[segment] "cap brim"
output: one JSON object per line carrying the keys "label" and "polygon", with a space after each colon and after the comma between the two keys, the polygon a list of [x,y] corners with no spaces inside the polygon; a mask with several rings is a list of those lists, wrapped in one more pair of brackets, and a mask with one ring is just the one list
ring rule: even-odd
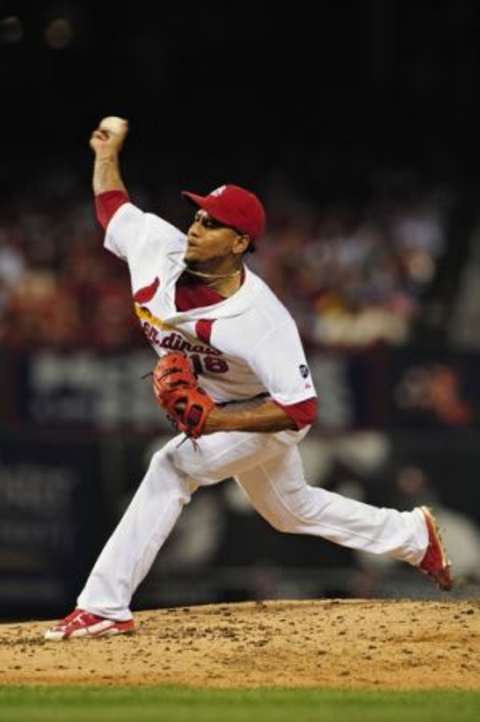
{"label": "cap brim", "polygon": [[203,196],[182,190],[181,194],[193,205],[206,211],[207,213],[218,221],[226,225],[231,225],[230,219],[220,210],[215,202],[216,199],[211,195],[207,196]]}
{"label": "cap brim", "polygon": [[197,207],[204,208],[207,201],[207,197],[196,194],[186,191],[182,191],[181,194],[183,196],[191,203]]}

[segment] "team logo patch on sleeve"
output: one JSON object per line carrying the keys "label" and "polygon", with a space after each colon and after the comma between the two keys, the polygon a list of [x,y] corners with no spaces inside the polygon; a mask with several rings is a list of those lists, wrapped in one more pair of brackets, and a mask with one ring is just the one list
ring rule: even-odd
{"label": "team logo patch on sleeve", "polygon": [[310,372],[308,366],[301,364],[299,367],[300,372],[302,377],[305,378],[306,378],[309,376]]}

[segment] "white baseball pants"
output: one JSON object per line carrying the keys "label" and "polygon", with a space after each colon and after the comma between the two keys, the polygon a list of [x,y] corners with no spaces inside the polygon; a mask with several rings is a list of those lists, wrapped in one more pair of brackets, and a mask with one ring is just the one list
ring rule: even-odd
{"label": "white baseball pants", "polygon": [[286,431],[273,434],[236,432],[221,432],[199,438],[196,450],[189,440],[180,445],[183,435],[175,437],[154,455],[144,478],[124,515],[100,555],[78,599],[78,607],[107,618],[123,621],[131,618],[130,603],[135,590],[147,574],[182,510],[198,487],[211,485],[232,476],[243,487],[254,507],[278,531],[318,536],[347,547],[391,556],[414,565],[419,564],[426,550],[428,537],[423,514],[418,510],[406,512],[370,506],[320,488],[311,487],[306,483],[297,444],[303,433]]}

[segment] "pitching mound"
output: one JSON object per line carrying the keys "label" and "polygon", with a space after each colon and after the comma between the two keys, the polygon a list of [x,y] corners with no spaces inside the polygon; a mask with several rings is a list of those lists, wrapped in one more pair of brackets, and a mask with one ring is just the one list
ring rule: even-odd
{"label": "pitching mound", "polygon": [[214,605],[143,612],[136,615],[139,630],[132,636],[62,642],[44,642],[41,635],[48,622],[0,625],[0,670],[3,684],[146,684],[150,685],[175,684],[203,687],[327,687],[412,689],[427,688],[480,689],[480,602],[330,601],[289,601]]}

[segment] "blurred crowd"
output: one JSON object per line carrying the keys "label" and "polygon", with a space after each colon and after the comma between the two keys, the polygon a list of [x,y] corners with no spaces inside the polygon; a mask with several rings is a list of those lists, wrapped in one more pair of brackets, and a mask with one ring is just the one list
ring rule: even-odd
{"label": "blurred crowd", "polygon": [[49,179],[52,192],[49,198],[48,187],[41,195],[23,194],[15,198],[8,208],[3,208],[0,229],[0,324],[2,343],[17,349],[32,347],[74,348],[86,346],[104,350],[124,348],[141,340],[136,334],[127,274],[125,266],[102,249],[101,232],[95,221],[93,205],[87,194],[78,193],[74,180],[68,176]]}
{"label": "blurred crowd", "polygon": [[[451,197],[445,188],[418,188],[408,174],[398,182],[378,188],[362,206],[348,202],[321,206],[304,199],[284,182],[274,180],[262,193],[269,212],[269,230],[258,251],[245,259],[252,269],[263,277],[296,318],[305,340],[318,345],[359,348],[380,342],[398,345],[408,341],[413,323],[422,315],[422,302],[435,277],[436,271],[447,245],[446,230]],[[144,343],[133,317],[126,266],[102,249],[102,232],[95,220],[92,201],[77,179],[64,170],[48,176],[41,188],[12,195],[1,209],[0,236],[0,336],[3,344],[13,348],[42,347],[70,348],[86,346],[104,350],[114,350]],[[141,190],[131,197],[146,210],[158,210],[150,206],[151,199]]]}
{"label": "blurred crowd", "polygon": [[410,174],[391,179],[388,188],[379,187],[364,205],[340,203],[321,208],[309,206],[278,188],[268,207],[274,208],[272,228],[253,264],[294,315],[305,339],[321,345],[357,348],[381,342],[398,345],[407,342],[413,324],[422,312],[422,300],[434,279],[438,263],[446,249],[446,228],[451,196],[444,188],[419,189]]}

